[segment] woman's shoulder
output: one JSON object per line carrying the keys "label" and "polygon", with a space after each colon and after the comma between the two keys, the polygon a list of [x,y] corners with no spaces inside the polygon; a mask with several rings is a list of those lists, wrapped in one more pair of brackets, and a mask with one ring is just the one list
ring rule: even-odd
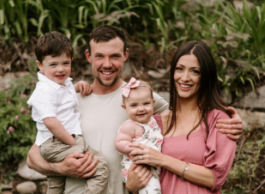
{"label": "woman's shoulder", "polygon": [[209,111],[208,115],[208,119],[214,119],[212,120],[221,119],[225,119],[230,118],[228,114],[225,112],[221,110],[217,109],[212,109],[214,110]]}

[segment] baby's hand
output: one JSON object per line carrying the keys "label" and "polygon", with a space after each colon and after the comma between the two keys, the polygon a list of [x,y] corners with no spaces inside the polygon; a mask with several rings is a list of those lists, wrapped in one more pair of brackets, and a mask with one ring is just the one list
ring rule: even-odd
{"label": "baby's hand", "polygon": [[93,89],[92,85],[91,85],[84,81],[80,81],[74,85],[76,92],[79,93],[79,92],[84,96],[86,96],[90,94],[93,90]]}

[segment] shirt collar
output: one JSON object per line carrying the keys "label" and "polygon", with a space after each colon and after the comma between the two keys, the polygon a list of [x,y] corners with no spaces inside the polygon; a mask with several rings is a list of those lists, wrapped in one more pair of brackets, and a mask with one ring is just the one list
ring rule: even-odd
{"label": "shirt collar", "polygon": [[[57,90],[62,87],[65,87],[62,85],[58,84],[55,82],[51,80],[41,73],[39,72],[37,73],[38,79],[38,80],[45,83],[50,85],[51,86],[56,90]],[[68,77],[65,81],[65,86],[67,87],[71,85],[71,82],[72,78]]]}

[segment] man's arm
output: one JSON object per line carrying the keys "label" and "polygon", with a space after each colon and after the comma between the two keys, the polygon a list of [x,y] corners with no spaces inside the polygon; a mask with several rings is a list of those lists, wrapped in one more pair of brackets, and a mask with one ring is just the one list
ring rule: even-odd
{"label": "man's arm", "polygon": [[42,174],[50,176],[58,175],[69,176],[76,178],[87,178],[94,174],[96,172],[96,168],[95,168],[98,162],[98,159],[95,159],[92,163],[93,153],[88,153],[84,154],[78,153],[79,152],[69,154],[62,162],[56,163],[50,163],[43,159],[41,155],[40,154],[38,146],[35,143],[31,148],[28,154],[27,161],[28,166],[33,169],[41,173]]}
{"label": "man's arm", "polygon": [[236,111],[233,107],[228,107],[227,110],[232,113],[232,118],[230,119],[223,119],[217,120],[216,127],[220,129],[218,130],[222,133],[227,134],[227,137],[233,140],[238,140],[241,136],[243,131],[243,127],[241,118],[240,117]]}

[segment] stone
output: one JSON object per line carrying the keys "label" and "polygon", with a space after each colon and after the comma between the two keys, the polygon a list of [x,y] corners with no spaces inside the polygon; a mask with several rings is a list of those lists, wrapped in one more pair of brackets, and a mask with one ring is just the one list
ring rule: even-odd
{"label": "stone", "polygon": [[15,78],[17,78],[22,77],[28,74],[28,72],[15,72],[17,73],[11,72],[10,72],[6,73],[6,74],[2,76],[0,74],[0,81],[1,79],[0,85],[1,83],[0,88],[0,90],[2,90],[9,87],[10,82]]}
{"label": "stone", "polygon": [[7,184],[1,183],[0,186],[0,190],[3,189],[12,189],[13,187],[13,181],[11,181]]}
{"label": "stone", "polygon": [[240,100],[239,102],[236,102],[232,105],[238,107],[239,107],[243,109],[259,109],[264,110],[265,108],[265,85],[258,88],[257,87],[258,96],[256,93],[252,92],[249,93],[241,99]]}
{"label": "stone", "polygon": [[[234,6],[236,10],[241,11],[242,13],[243,9],[243,1],[241,0],[234,0],[233,3]],[[250,9],[253,8],[254,4],[255,3],[249,2],[247,2],[247,5]]]}
{"label": "stone", "polygon": [[18,167],[17,173],[23,178],[29,180],[41,180],[46,179],[46,176],[43,175],[34,170],[29,168],[25,160],[24,160],[22,161],[21,161]]}
{"label": "stone", "polygon": [[13,194],[13,192],[9,191],[2,191],[1,194]]}
{"label": "stone", "polygon": [[243,129],[245,129],[249,127],[254,128],[265,128],[265,113],[263,112],[254,112],[249,110],[239,109],[237,108],[236,110],[237,112],[240,116],[243,122]]}
{"label": "stone", "polygon": [[36,184],[34,182],[30,181],[25,181],[27,182],[23,182],[17,185],[16,188],[17,192],[19,192],[21,194],[34,194],[32,193],[36,192],[37,188]]}
{"label": "stone", "polygon": [[1,183],[0,188],[1,189],[12,189],[13,187],[13,181],[11,181],[7,184]]}
{"label": "stone", "polygon": [[38,186],[38,190],[39,190],[41,194],[46,194],[48,186],[48,181],[43,181],[41,182],[40,182]]}

